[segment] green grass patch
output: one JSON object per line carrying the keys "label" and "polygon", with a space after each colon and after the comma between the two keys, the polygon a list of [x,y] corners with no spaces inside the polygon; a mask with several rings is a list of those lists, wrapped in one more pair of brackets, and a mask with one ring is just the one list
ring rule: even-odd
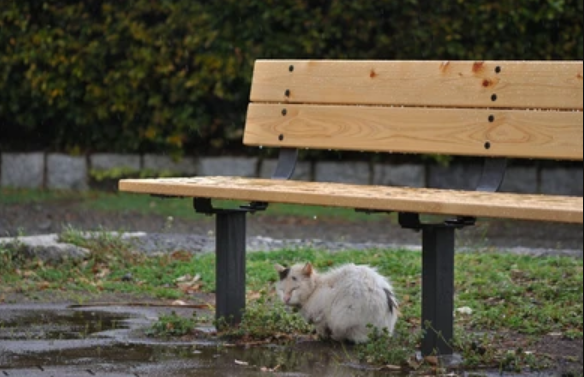
{"label": "green grass patch", "polygon": [[[71,193],[60,191],[29,190],[25,189],[16,189],[0,188],[0,205],[20,204],[33,203],[52,202],[69,198]],[[75,197],[81,196],[81,194],[72,194]]]}
{"label": "green grass patch", "polygon": [[[82,193],[78,192],[56,191],[28,190],[1,189],[0,205],[7,205],[37,203],[75,202],[81,209],[111,212],[131,212],[149,215],[157,215],[191,219],[202,216],[194,213],[192,199],[164,199],[145,195],[122,193],[111,193],[95,191]],[[256,216],[291,216],[308,219],[333,219],[345,221],[375,221],[388,220],[383,216],[371,216],[363,213],[359,213],[352,209],[278,204],[272,204],[266,212],[256,214]],[[227,201],[216,201],[215,207],[234,207],[245,203],[239,203]]]}
{"label": "green grass patch", "polygon": [[[460,315],[456,320],[470,329],[490,329],[496,331],[513,331],[527,335],[541,335],[560,332],[572,338],[582,339],[583,287],[583,260],[559,257],[538,258],[506,254],[484,253],[469,253],[456,256],[456,308],[467,307],[472,310],[472,315]],[[2,289],[11,288],[35,287],[34,283],[48,283],[52,286],[118,292],[153,294],[163,298],[187,297],[178,290],[176,279],[186,275],[201,276],[201,291],[215,292],[215,255],[209,254],[196,256],[180,253],[152,258],[135,255],[119,236],[98,232],[87,238],[80,232],[70,229],[61,234],[61,239],[93,250],[91,256],[87,261],[55,266],[17,260],[13,249],[0,248]],[[310,261],[321,271],[347,263],[367,264],[376,267],[382,274],[391,278],[397,289],[402,306],[403,320],[418,324],[421,313],[421,256],[419,252],[396,250],[349,251],[331,254],[325,251],[303,249],[264,253],[248,253],[248,290],[255,292],[266,290],[276,282],[277,276],[273,269],[274,263],[291,264]],[[132,276],[132,281],[127,281],[126,276]],[[23,274],[20,279],[16,272]]]}

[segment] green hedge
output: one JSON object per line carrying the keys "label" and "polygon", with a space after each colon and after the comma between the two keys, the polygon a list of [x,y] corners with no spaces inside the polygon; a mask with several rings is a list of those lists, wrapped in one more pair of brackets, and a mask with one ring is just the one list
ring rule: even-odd
{"label": "green hedge", "polygon": [[241,151],[241,137],[253,63],[258,58],[447,59],[583,59],[583,0],[508,0],[486,1],[440,0],[386,0],[364,1],[327,0],[223,0],[207,1],[185,0],[96,0],[72,1],[0,0],[0,149],[19,149],[39,148],[78,153],[93,151],[193,153],[206,154]]}

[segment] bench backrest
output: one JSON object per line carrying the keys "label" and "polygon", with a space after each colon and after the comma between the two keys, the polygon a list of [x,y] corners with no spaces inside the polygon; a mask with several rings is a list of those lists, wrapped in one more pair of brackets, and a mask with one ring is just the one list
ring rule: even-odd
{"label": "bench backrest", "polygon": [[250,104],[244,138],[245,145],[286,148],[350,150],[357,151],[435,154],[569,160],[583,160],[583,62],[484,62],[358,61],[258,61],[255,67]]}

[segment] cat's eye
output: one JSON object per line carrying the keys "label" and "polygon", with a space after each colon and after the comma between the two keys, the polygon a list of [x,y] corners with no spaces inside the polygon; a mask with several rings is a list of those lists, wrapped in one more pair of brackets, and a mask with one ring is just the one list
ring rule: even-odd
{"label": "cat's eye", "polygon": [[297,280],[298,282],[298,278],[296,277],[292,277],[292,280],[296,282]]}

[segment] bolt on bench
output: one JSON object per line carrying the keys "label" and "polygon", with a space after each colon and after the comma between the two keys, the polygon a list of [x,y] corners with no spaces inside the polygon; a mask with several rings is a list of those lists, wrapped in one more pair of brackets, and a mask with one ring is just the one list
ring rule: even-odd
{"label": "bolt on bench", "polygon": [[[255,68],[244,140],[247,146],[280,148],[279,162],[272,180],[223,177],[135,180],[121,180],[120,191],[175,197],[193,197],[196,212],[217,216],[217,316],[239,322],[245,306],[246,213],[267,210],[269,203],[346,207],[371,212],[398,212],[401,226],[423,232],[423,321],[439,332],[428,331],[421,346],[424,353],[452,354],[453,329],[455,230],[475,224],[477,218],[498,218],[583,224],[583,198],[541,195],[529,195],[498,192],[504,178],[508,158],[583,161],[583,62],[525,62],[341,61],[257,61]],[[466,191],[353,185],[291,181],[300,148],[396,153],[437,154],[486,157],[482,177],[475,192]],[[235,209],[216,209],[211,201],[228,199],[249,202],[248,206]],[[422,223],[420,214],[451,216],[448,221],[435,224]]]}

